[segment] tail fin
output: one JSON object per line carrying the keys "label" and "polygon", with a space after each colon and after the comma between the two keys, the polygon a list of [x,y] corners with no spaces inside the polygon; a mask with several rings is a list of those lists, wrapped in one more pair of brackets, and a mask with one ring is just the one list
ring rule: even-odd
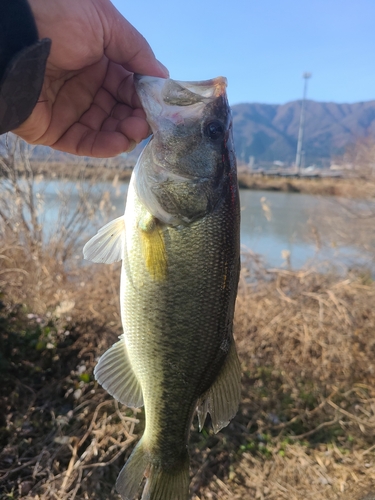
{"label": "tail fin", "polygon": [[139,489],[149,462],[149,455],[143,451],[142,439],[137,445],[118,476],[116,483],[116,489],[124,500],[133,500]]}
{"label": "tail fin", "polygon": [[190,480],[189,475],[189,459],[188,458],[183,462],[179,468],[175,468],[172,470],[166,470],[159,466],[151,465],[150,472],[142,496],[142,500],[188,500],[189,496],[189,484]]}
{"label": "tail fin", "polygon": [[187,453],[185,460],[177,467],[165,469],[160,465],[150,463],[150,455],[145,451],[141,440],[136,447],[125,465],[119,475],[116,484],[116,488],[123,500],[133,500],[140,487],[143,477],[147,477],[146,483],[141,500],[188,500],[189,496],[189,459]]}

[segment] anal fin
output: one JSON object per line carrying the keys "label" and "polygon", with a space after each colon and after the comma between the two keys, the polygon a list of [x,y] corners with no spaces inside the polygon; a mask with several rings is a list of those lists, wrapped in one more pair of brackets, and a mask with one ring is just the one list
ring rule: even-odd
{"label": "anal fin", "polygon": [[199,423],[199,430],[203,428],[207,413],[210,413],[211,418],[214,431],[216,433],[226,426],[237,413],[241,395],[241,369],[234,341],[232,341],[228,355],[222,368],[217,378],[209,389],[203,394],[198,403],[197,411]]}
{"label": "anal fin", "polygon": [[120,402],[131,407],[139,407],[143,406],[143,397],[141,387],[131,366],[126,347],[124,336],[121,336],[119,341],[104,353],[94,370],[94,375],[99,384],[111,395]]}

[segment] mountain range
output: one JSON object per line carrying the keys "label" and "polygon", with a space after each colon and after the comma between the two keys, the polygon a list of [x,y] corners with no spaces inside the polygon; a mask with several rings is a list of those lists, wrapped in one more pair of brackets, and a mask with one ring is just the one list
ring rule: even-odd
{"label": "mountain range", "polygon": [[[254,156],[254,163],[280,161],[291,163],[295,160],[299,125],[302,101],[298,100],[281,105],[250,103],[239,104],[232,107],[235,146],[239,162],[246,163]],[[319,102],[308,100],[305,103],[305,120],[303,144],[303,150],[305,154],[305,165],[323,162],[342,154],[349,145],[364,137],[375,136],[375,100],[350,104],[343,104]]]}
{"label": "mountain range", "polygon": [[[301,100],[280,105],[274,104],[245,103],[232,106],[235,148],[239,163],[267,164],[276,161],[291,163],[295,160],[301,108]],[[361,138],[370,137],[375,137],[375,100],[350,104],[343,104],[319,102],[309,100],[305,101],[305,121],[303,147],[303,164],[307,166],[313,163],[320,164],[327,164],[336,156],[343,154],[346,148]],[[36,146],[32,152],[32,159],[37,160],[77,163],[77,157],[52,150],[43,146]],[[135,164],[137,158],[145,143],[143,141],[132,153],[109,160],[86,158],[81,160],[91,164],[104,164],[108,166],[123,165],[129,166]],[[2,135],[0,139],[0,155],[3,153],[10,136]]]}

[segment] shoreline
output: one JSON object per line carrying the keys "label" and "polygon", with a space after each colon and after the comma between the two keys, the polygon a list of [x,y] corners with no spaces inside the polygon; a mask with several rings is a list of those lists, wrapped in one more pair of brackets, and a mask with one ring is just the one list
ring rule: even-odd
{"label": "shoreline", "polygon": [[[258,174],[250,174],[240,169],[238,173],[238,182],[241,189],[284,192],[328,196],[333,196],[356,199],[375,199],[375,186],[374,182],[359,178],[315,178],[307,179],[272,176],[265,176]],[[54,180],[58,179],[102,181],[129,181],[134,167],[134,162],[129,162],[124,166],[123,160],[119,161],[115,158],[108,163],[108,159],[102,162],[93,161],[93,163],[86,162],[70,163],[56,161],[52,162],[30,162],[33,175],[41,179],[49,179]],[[17,173],[22,176],[26,174],[24,166],[20,165]]]}
{"label": "shoreline", "polygon": [[240,173],[238,173],[238,179],[240,188],[254,190],[275,191],[327,196],[334,196],[346,198],[374,200],[375,196],[375,183],[359,178],[313,178],[309,179],[303,178],[286,178],[274,176],[267,177],[257,174]]}

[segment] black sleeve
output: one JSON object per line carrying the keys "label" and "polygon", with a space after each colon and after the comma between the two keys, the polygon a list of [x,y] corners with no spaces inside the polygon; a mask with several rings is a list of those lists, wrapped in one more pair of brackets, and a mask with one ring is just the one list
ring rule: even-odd
{"label": "black sleeve", "polygon": [[0,135],[19,126],[28,118],[36,104],[42,88],[46,63],[50,51],[51,39],[38,40],[38,33],[31,10],[26,0],[0,0]]}

